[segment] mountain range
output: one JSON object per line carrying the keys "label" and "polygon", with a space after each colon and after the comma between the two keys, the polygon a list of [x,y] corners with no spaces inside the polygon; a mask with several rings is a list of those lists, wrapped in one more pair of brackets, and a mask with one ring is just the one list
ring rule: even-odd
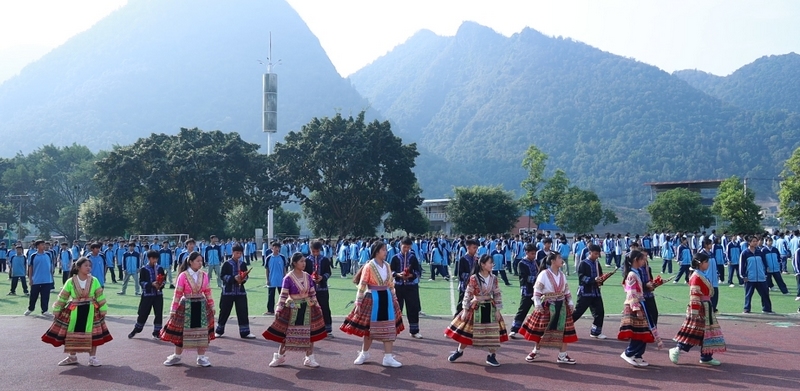
{"label": "mountain range", "polygon": [[[0,157],[29,152],[45,144],[68,145],[76,142],[97,150],[130,143],[151,133],[176,134],[181,127],[239,132],[246,141],[263,143],[265,137],[260,129],[261,79],[265,66],[270,32],[279,81],[279,139],[316,117],[355,113],[366,109],[368,118],[388,119],[405,142],[417,142],[420,153],[415,170],[426,198],[449,196],[454,185],[497,184],[516,191],[525,174],[520,166],[524,151],[532,143],[549,155],[549,172],[561,167],[575,184],[595,190],[606,204],[640,208],[651,200],[644,182],[739,177],[777,178],[784,160],[800,145],[800,56],[793,54],[763,57],[724,78],[690,69],[671,74],[633,59],[609,53],[568,38],[547,36],[529,27],[509,37],[472,22],[465,22],[454,36],[440,36],[424,29],[345,80],[336,71],[319,42],[297,13],[283,0],[130,0],[128,4],[31,64],[0,86],[0,135],[5,141]],[[754,183],[760,198],[774,197],[774,189],[764,181]]]}
{"label": "mountain range", "polygon": [[176,134],[181,127],[239,132],[246,141],[265,143],[266,137],[261,131],[262,76],[265,71],[272,33],[274,72],[278,73],[278,140],[289,130],[296,130],[315,116],[331,116],[337,112],[357,113],[370,105],[336,70],[317,39],[297,13],[284,0],[130,0],[127,4],[22,70],[19,75],[0,84],[0,132],[5,142],[3,156],[29,152],[44,144],[68,145],[76,142],[94,149],[109,149],[115,144],[125,145],[154,133]]}
{"label": "mountain range", "polygon": [[[595,190],[605,202],[639,208],[650,201],[650,193],[644,182],[725,178],[733,174],[742,177],[777,177],[783,162],[800,143],[800,117],[786,105],[776,107],[765,101],[762,107],[737,105],[751,90],[745,87],[717,97],[680,77],[632,59],[618,56],[567,38],[546,36],[528,27],[509,38],[478,24],[466,22],[453,37],[441,37],[424,30],[351,76],[354,85],[384,116],[395,122],[403,137],[418,142],[436,156],[477,176],[484,182],[501,184],[515,190],[525,174],[520,167],[524,151],[532,143],[549,155],[548,167],[564,169],[573,182]],[[736,72],[729,78],[750,80],[758,75],[753,84],[778,83],[794,77],[800,68],[790,65],[757,64],[781,61],[785,57],[773,57],[742,68],[742,78]],[[761,184],[757,191],[770,193],[769,184]],[[785,74],[775,75],[775,68],[786,68]],[[788,94],[800,83],[785,88]],[[746,70],[755,64],[759,68],[752,72]]]}

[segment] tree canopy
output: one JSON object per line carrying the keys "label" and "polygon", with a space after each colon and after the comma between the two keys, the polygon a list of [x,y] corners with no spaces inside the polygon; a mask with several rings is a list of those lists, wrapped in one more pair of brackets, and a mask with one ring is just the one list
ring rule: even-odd
{"label": "tree canopy", "polygon": [[785,163],[782,174],[783,178],[780,184],[779,196],[780,206],[780,216],[785,223],[796,225],[800,223],[800,148],[797,148]]}
{"label": "tree canopy", "polygon": [[97,191],[92,178],[97,170],[94,164],[96,157],[87,147],[75,144],[64,147],[57,147],[51,144],[42,147],[27,155],[18,154],[2,174],[2,183],[6,190],[15,195],[30,195],[29,200],[23,210],[22,221],[30,222],[47,237],[51,232],[70,238],[76,238],[76,225],[79,206]]}
{"label": "tree canopy", "polygon": [[656,199],[646,208],[651,216],[651,225],[653,229],[685,232],[696,231],[703,227],[711,226],[714,220],[711,210],[706,206],[702,205],[700,193],[682,188],[677,188],[657,194]]}
{"label": "tree canopy", "polygon": [[755,192],[751,189],[745,190],[743,185],[738,177],[732,176],[721,183],[717,195],[714,200],[711,210],[714,214],[729,222],[729,229],[733,232],[756,233],[762,231],[760,210],[762,209],[755,203]]}
{"label": "tree canopy", "polygon": [[[154,134],[147,138],[140,139],[132,145],[116,148],[97,163],[98,171],[95,180],[99,189],[98,201],[92,204],[97,209],[85,211],[85,218],[89,224],[95,224],[91,216],[104,216],[103,221],[108,221],[112,211],[124,222],[126,231],[132,233],[175,232],[190,232],[200,236],[222,233],[225,228],[225,213],[238,205],[267,207],[280,205],[283,197],[273,190],[278,187],[269,177],[267,157],[258,153],[258,145],[242,141],[238,134],[182,128],[178,135]],[[105,229],[115,231],[120,227],[112,226]]]}
{"label": "tree canopy", "polygon": [[454,189],[455,196],[447,207],[447,214],[453,223],[456,231],[462,233],[476,234],[505,233],[509,231],[518,220],[520,213],[519,203],[515,199],[513,193],[503,190],[501,186],[474,186],[470,188],[458,187]]}
{"label": "tree canopy", "polygon": [[414,220],[399,217],[421,204],[420,189],[412,169],[418,155],[416,144],[403,144],[402,140],[394,135],[388,122],[365,122],[363,111],[355,117],[344,118],[340,113],[331,118],[314,118],[299,131],[289,133],[283,143],[277,143],[271,159],[274,164],[276,179],[284,186],[284,190],[300,203],[314,234],[327,236],[346,235],[368,236],[374,234],[384,215],[389,214],[396,229],[415,231]]}

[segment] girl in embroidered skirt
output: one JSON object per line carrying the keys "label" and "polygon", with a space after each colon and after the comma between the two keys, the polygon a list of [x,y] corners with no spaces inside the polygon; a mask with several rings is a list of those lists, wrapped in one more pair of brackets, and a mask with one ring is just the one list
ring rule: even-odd
{"label": "girl in embroidered skirt", "polygon": [[528,316],[519,333],[526,339],[535,343],[533,350],[526,358],[526,362],[533,362],[540,347],[556,347],[561,348],[556,363],[573,365],[577,362],[566,354],[567,344],[578,341],[572,318],[574,305],[565,275],[560,271],[564,261],[559,253],[550,253],[545,259],[543,266],[545,270],[538,275],[534,288],[533,300],[535,307],[534,312]]}
{"label": "girl in embroidered skirt", "polygon": [[463,355],[463,349],[470,345],[485,348],[490,352],[486,359],[487,364],[494,367],[499,366],[494,352],[500,347],[500,343],[508,341],[508,336],[504,321],[500,311],[502,307],[502,298],[497,279],[492,273],[494,262],[490,255],[484,255],[475,264],[465,294],[462,305],[463,309],[452,321],[450,325],[445,331],[445,335],[459,343],[456,350],[448,357],[448,361],[454,362]]}
{"label": "girl in embroidered skirt", "polygon": [[64,351],[70,355],[58,363],[59,366],[78,364],[76,353],[90,353],[89,366],[101,366],[100,362],[96,356],[97,347],[113,339],[108,330],[104,321],[107,310],[106,300],[98,279],[91,275],[92,263],[87,257],[81,257],[73,265],[70,271],[70,277],[65,284],[53,306],[54,322],[42,337],[43,342],[51,344],[56,347],[64,345]]}
{"label": "girl in embroidered skirt", "polygon": [[163,364],[168,367],[179,363],[184,349],[196,349],[198,354],[196,362],[200,366],[207,367],[211,365],[205,354],[210,341],[214,339],[214,304],[207,274],[202,270],[203,258],[200,253],[195,251],[188,256],[178,269],[179,273],[175,283],[175,290],[170,312],[169,319],[160,334],[161,340],[173,343],[175,347],[174,354],[170,355]]}
{"label": "girl in embroidered skirt", "polygon": [[689,281],[690,293],[690,301],[687,307],[687,315],[674,340],[677,342],[677,346],[669,350],[670,361],[677,364],[682,350],[687,352],[694,346],[701,346],[700,364],[717,366],[722,363],[713,358],[713,353],[725,352],[726,348],[722,332],[712,309],[711,297],[714,293],[712,283],[704,276],[709,267],[709,257],[703,253],[694,254],[692,261],[693,273]]}
{"label": "girl in embroidered skirt", "polygon": [[286,350],[304,351],[306,354],[303,365],[314,368],[319,366],[313,354],[314,343],[326,338],[327,334],[321,309],[317,301],[314,282],[311,276],[304,271],[306,264],[306,258],[302,253],[298,252],[292,255],[290,263],[291,272],[283,278],[279,301],[274,322],[263,334],[264,338],[281,343],[279,352],[274,354],[269,366],[276,367],[285,364],[285,354]]}
{"label": "girl in embroidered skirt", "polygon": [[354,279],[358,281],[358,287],[354,308],[341,325],[340,330],[348,334],[363,337],[362,349],[355,361],[354,365],[361,365],[370,357],[368,352],[373,340],[381,341],[384,345],[384,357],[381,365],[388,367],[402,367],[401,363],[395,360],[392,354],[393,343],[397,335],[404,330],[402,316],[395,294],[394,283],[389,264],[385,261],[387,253],[386,246],[382,241],[376,241],[370,248],[371,260],[359,270]]}
{"label": "girl in embroidered skirt", "polygon": [[624,269],[626,277],[623,285],[626,293],[626,297],[618,336],[618,340],[629,340],[629,346],[621,353],[620,357],[631,365],[638,367],[644,367],[650,365],[643,358],[647,343],[658,343],[659,348],[664,347],[658,334],[654,317],[645,302],[645,286],[643,282],[646,277],[642,273],[648,273],[647,266],[647,253],[634,249],[625,259]]}

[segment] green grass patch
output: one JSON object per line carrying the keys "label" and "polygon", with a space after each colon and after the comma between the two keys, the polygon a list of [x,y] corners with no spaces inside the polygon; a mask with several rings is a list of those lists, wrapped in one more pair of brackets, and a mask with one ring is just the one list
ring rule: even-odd
{"label": "green grass patch", "polygon": [[[442,315],[446,316],[451,314],[451,284],[437,276],[437,281],[427,281],[429,274],[429,268],[420,284],[420,294],[423,311],[429,315]],[[688,286],[681,282],[677,284],[668,283],[656,289],[656,297],[660,314],[683,314],[689,299]],[[346,315],[352,307],[346,307],[348,303],[355,299],[355,287],[350,276],[346,279],[340,278],[336,269],[329,282],[330,292],[330,304],[333,315]],[[105,286],[110,315],[135,315],[138,307],[139,297],[134,295],[134,287],[129,283],[126,296],[116,295],[122,285],[109,283]],[[263,270],[259,263],[247,284],[250,315],[260,315],[266,311],[267,291]],[[17,296],[6,296],[10,289],[10,281],[5,277],[0,277],[0,315],[20,315],[26,310],[28,298],[23,295],[21,287],[17,288]],[[607,314],[616,314],[622,311],[625,295],[621,286],[622,274],[618,273],[607,281],[602,291]],[[794,301],[797,289],[794,275],[782,275],[789,289],[789,295],[783,295],[778,290],[770,292],[774,312],[785,314],[797,312],[799,303]],[[729,288],[725,283],[719,287],[720,294],[719,309],[722,313],[741,313],[744,299],[744,287]],[[513,286],[502,286],[504,307],[504,314],[515,314],[520,298],[519,282],[513,276],[508,276]],[[573,273],[567,279],[574,296],[577,292],[577,276]],[[173,290],[165,288],[165,312],[168,312]],[[751,309],[756,313],[760,311],[760,297],[755,293]],[[219,300],[220,290],[212,283],[214,299]],[[458,298],[457,283],[455,280],[452,284],[454,300]],[[61,289],[61,276],[55,275],[57,289]],[[661,260],[657,259],[653,263],[660,271]],[[51,293],[51,304],[57,295]],[[663,276],[666,278],[675,274]]]}

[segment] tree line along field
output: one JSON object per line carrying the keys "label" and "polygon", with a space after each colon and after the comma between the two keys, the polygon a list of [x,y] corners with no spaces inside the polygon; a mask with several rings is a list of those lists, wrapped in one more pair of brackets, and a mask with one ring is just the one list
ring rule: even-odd
{"label": "tree line along field", "polygon": [[[420,282],[420,296],[423,312],[429,316],[451,316],[450,288],[455,301],[458,297],[458,284],[456,279],[450,284],[438,275],[436,281],[427,281],[430,276],[429,265],[423,264],[425,274]],[[329,282],[331,311],[334,316],[345,316],[353,307],[346,304],[355,299],[356,287],[352,282],[352,275],[345,279],[341,278],[338,268],[334,270]],[[677,284],[668,283],[656,289],[656,299],[660,314],[684,314],[689,297],[688,286],[681,281]],[[250,316],[260,316],[266,311],[267,293],[264,270],[259,261],[250,265],[255,269],[246,284]],[[121,284],[108,283],[105,290],[110,316],[136,315],[140,296],[135,296],[131,279],[125,297],[116,294],[121,288]],[[606,316],[621,314],[625,297],[621,284],[623,276],[620,270],[607,281],[602,290]],[[0,315],[22,315],[29,301],[18,285],[17,296],[6,296],[11,282],[3,277],[0,281]],[[797,291],[794,275],[783,275],[790,293],[784,296],[777,289],[770,294],[774,311],[779,314],[796,314],[799,303],[794,301]],[[729,288],[727,284],[720,284],[720,298],[718,306],[721,314],[742,314],[744,287]],[[519,282],[513,275],[508,277],[513,286],[504,286],[500,280],[503,297],[503,312],[506,316],[506,325],[510,328],[520,300]],[[567,280],[575,301],[578,288],[577,275],[572,272]],[[760,309],[760,297],[754,293],[751,316],[758,316]],[[168,305],[175,290],[164,288],[165,314],[170,310]],[[56,288],[51,295],[51,306],[62,285],[60,273],[55,276]],[[661,269],[661,258],[655,258],[652,264],[654,275]],[[606,324],[606,334],[611,336],[618,325],[612,322]],[[215,302],[219,300],[220,291],[212,281],[212,290]],[[673,264],[673,274],[664,277],[674,276],[679,268]],[[151,327],[153,318],[149,317],[147,327]],[[276,291],[276,303],[279,296]],[[584,316],[590,316],[588,311]]]}

